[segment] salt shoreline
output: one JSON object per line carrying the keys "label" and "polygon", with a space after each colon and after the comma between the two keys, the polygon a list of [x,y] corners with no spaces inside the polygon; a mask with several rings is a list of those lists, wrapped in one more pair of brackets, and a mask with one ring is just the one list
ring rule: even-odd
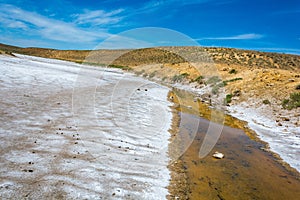
{"label": "salt shoreline", "polygon": [[271,119],[275,117],[273,116],[267,117],[265,113],[267,108],[251,106],[244,103],[239,104],[228,107],[229,114],[239,119],[247,122],[250,129],[252,129],[262,141],[267,142],[270,150],[280,156],[283,161],[287,163],[293,168],[300,172],[300,162],[299,164],[300,156],[300,128],[291,122],[285,121],[280,122],[283,126],[278,126],[275,119]]}
{"label": "salt shoreline", "polygon": [[[276,121],[276,116],[272,113],[272,109],[266,105],[258,106],[262,102],[258,99],[249,99],[248,102],[237,103],[233,103],[229,106],[226,107],[226,113],[240,120],[244,121],[248,123],[248,127],[255,132],[260,140],[267,142],[271,152],[273,152],[280,156],[281,159],[293,168],[299,172],[300,172],[300,129],[299,125],[295,124],[295,118],[297,111],[300,112],[300,108],[291,111],[281,110],[280,105],[274,106],[278,112],[283,112],[286,116],[294,119],[294,120],[284,121],[280,121],[281,125],[280,127]],[[189,91],[199,96],[200,96],[210,91],[209,87],[200,88],[196,88],[192,85],[189,85],[176,83],[171,86],[180,89]],[[300,121],[300,117],[298,115],[298,121]]]}
{"label": "salt shoreline", "polygon": [[120,70],[90,67],[70,62],[22,55],[17,54],[16,57],[0,56],[1,68],[0,76],[2,111],[0,135],[1,139],[1,156],[0,191],[1,197],[11,199],[29,198],[34,199],[47,198],[70,199],[139,199],[165,199],[169,193],[167,188],[170,183],[168,148],[172,118],[171,104],[167,99],[169,88],[130,74],[124,73]]}

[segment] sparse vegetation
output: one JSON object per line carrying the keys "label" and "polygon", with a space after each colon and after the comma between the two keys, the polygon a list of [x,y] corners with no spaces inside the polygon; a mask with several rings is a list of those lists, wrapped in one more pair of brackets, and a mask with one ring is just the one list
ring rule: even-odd
{"label": "sparse vegetation", "polygon": [[236,78],[232,79],[223,81],[223,82],[226,86],[228,82],[234,82],[239,80],[243,80],[243,78]]}
{"label": "sparse vegetation", "polygon": [[153,78],[156,74],[156,71],[155,71],[151,73],[150,72],[149,78]]}
{"label": "sparse vegetation", "polygon": [[10,51],[4,51],[0,50],[0,54],[10,55],[11,56],[16,56]]}
{"label": "sparse vegetation", "polygon": [[114,68],[116,68],[128,71],[133,69],[129,68],[131,67],[119,65],[115,65],[111,64],[113,65],[109,65],[109,67]]}
{"label": "sparse vegetation", "polygon": [[300,84],[295,87],[296,90],[300,90]]}
{"label": "sparse vegetation", "polygon": [[208,84],[214,85],[219,82],[222,81],[218,76],[213,76],[209,78],[206,82]]}
{"label": "sparse vegetation", "polygon": [[265,99],[265,101],[264,99],[262,103],[265,104],[271,104],[271,102],[269,100]]}
{"label": "sparse vegetation", "polygon": [[145,73],[145,70],[143,70],[135,72],[136,75],[140,75]]}
{"label": "sparse vegetation", "polygon": [[198,82],[196,83],[202,84],[203,82],[204,77],[202,76],[198,76],[197,78],[192,81],[193,82]]}
{"label": "sparse vegetation", "polygon": [[227,104],[231,103],[233,95],[231,94],[227,94],[225,100],[225,104]]}
{"label": "sparse vegetation", "polygon": [[295,108],[300,107],[300,93],[292,93],[291,92],[290,97],[289,99],[284,99],[282,102],[282,106],[285,110],[286,109],[290,110]]}
{"label": "sparse vegetation", "polygon": [[179,75],[174,75],[172,78],[172,82],[180,82],[184,80],[185,78],[189,76],[189,74],[187,73],[183,73]]}
{"label": "sparse vegetation", "polygon": [[218,94],[219,93],[219,89],[227,85],[225,84],[227,83],[222,82],[218,84],[217,84],[212,87],[212,93],[214,94]]}
{"label": "sparse vegetation", "polygon": [[[0,44],[0,50],[7,52],[17,53],[48,58],[54,58],[63,60],[67,60],[75,62],[82,62],[86,60],[86,58],[95,53],[95,58],[92,56],[93,63],[96,64],[100,61],[106,65],[111,62],[109,55],[122,55],[112,64],[128,66],[136,66],[141,64],[162,63],[174,63],[174,64],[186,62],[182,57],[173,52],[179,52],[182,48],[191,53],[191,54],[200,49],[192,47],[166,47],[158,49],[156,48],[149,48],[136,50],[126,53],[128,50],[99,50],[95,51],[87,50],[60,50],[41,48],[21,48],[4,44]],[[283,69],[294,70],[300,65],[300,57],[297,55],[270,53],[227,48],[211,47],[204,47],[205,52],[207,52],[216,63],[233,64],[237,64],[249,67],[250,66],[255,66],[263,68],[271,68],[278,67],[278,64],[272,64],[275,63],[280,63],[280,67]],[[101,60],[97,59],[100,55]],[[198,56],[195,60],[199,60]]]}
{"label": "sparse vegetation", "polygon": [[233,69],[232,69],[227,73],[232,74],[236,74],[237,72],[237,70]]}

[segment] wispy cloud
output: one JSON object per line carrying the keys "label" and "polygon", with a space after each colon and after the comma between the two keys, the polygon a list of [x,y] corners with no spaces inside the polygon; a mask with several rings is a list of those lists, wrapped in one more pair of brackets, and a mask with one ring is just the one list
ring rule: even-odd
{"label": "wispy cloud", "polygon": [[[106,38],[111,35],[106,31],[102,29],[98,29],[84,28],[79,26],[85,19],[87,23],[98,22],[103,24],[116,23],[117,20],[116,18],[110,17],[121,11],[105,13],[103,10],[101,14],[99,11],[91,12],[86,12],[83,14],[79,14],[74,22],[66,22],[62,20],[54,19],[49,18],[34,12],[30,12],[19,8],[12,5],[4,4],[0,4],[0,23],[5,27],[20,29],[26,30],[26,33],[32,35],[40,36],[45,39],[67,42],[91,42]],[[102,22],[100,22],[101,15],[107,17],[104,17]]]}
{"label": "wispy cloud", "polygon": [[264,35],[260,34],[253,33],[249,33],[247,34],[243,34],[231,36],[221,37],[206,37],[197,39],[195,39],[199,41],[200,40],[247,40],[260,39],[264,37]]}
{"label": "wispy cloud", "polygon": [[149,13],[154,12],[161,9],[169,9],[171,5],[172,6],[179,7],[191,5],[197,5],[209,3],[212,3],[212,5],[221,5],[230,3],[234,1],[235,0],[167,0],[169,1],[163,0],[153,0],[145,3],[140,7],[134,10],[135,11],[131,14]]}
{"label": "wispy cloud", "polygon": [[103,25],[113,24],[117,23],[121,21],[123,17],[117,15],[124,11],[123,9],[118,9],[109,12],[103,11],[105,10],[97,10],[93,11],[87,10],[82,14],[78,14],[74,16],[78,19],[76,19],[75,22],[79,24],[89,24],[94,26]]}

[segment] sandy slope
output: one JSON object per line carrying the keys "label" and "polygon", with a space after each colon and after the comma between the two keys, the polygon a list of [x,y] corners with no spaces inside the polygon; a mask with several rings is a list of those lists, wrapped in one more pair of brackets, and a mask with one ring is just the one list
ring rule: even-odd
{"label": "sandy slope", "polygon": [[170,177],[167,167],[169,161],[167,151],[171,119],[170,104],[166,99],[168,89],[153,83],[131,75],[124,74],[120,71],[91,68],[68,62],[19,55],[12,57],[0,55],[0,94],[1,108],[0,149],[1,153],[0,162],[0,193],[1,199],[21,199],[25,198],[34,199],[60,198],[79,199],[165,199]]}

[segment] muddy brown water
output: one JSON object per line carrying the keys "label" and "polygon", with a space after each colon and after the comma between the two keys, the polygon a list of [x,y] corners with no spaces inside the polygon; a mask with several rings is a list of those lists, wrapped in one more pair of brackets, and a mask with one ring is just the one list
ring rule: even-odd
{"label": "muddy brown water", "polygon": [[[207,199],[212,200],[231,199],[276,199],[280,200],[287,199],[299,199],[300,195],[300,186],[299,173],[283,166],[276,156],[270,152],[264,150],[267,145],[263,142],[258,140],[254,132],[246,128],[246,123],[227,115],[225,117],[225,124],[223,128],[221,136],[211,152],[205,158],[199,159],[199,151],[208,127],[210,123],[211,109],[206,105],[200,102],[199,100],[195,101],[192,94],[184,91],[176,90],[172,95],[176,97],[174,101],[180,104],[177,108],[180,117],[186,119],[181,121],[179,131],[179,135],[182,141],[181,145],[192,143],[185,151],[181,157],[186,174],[188,178],[188,184],[189,190],[187,195],[189,199]],[[211,156],[216,150],[225,154],[225,158],[221,159],[216,159]],[[192,132],[196,125],[197,132],[195,138]],[[191,106],[188,109],[187,105]]]}

